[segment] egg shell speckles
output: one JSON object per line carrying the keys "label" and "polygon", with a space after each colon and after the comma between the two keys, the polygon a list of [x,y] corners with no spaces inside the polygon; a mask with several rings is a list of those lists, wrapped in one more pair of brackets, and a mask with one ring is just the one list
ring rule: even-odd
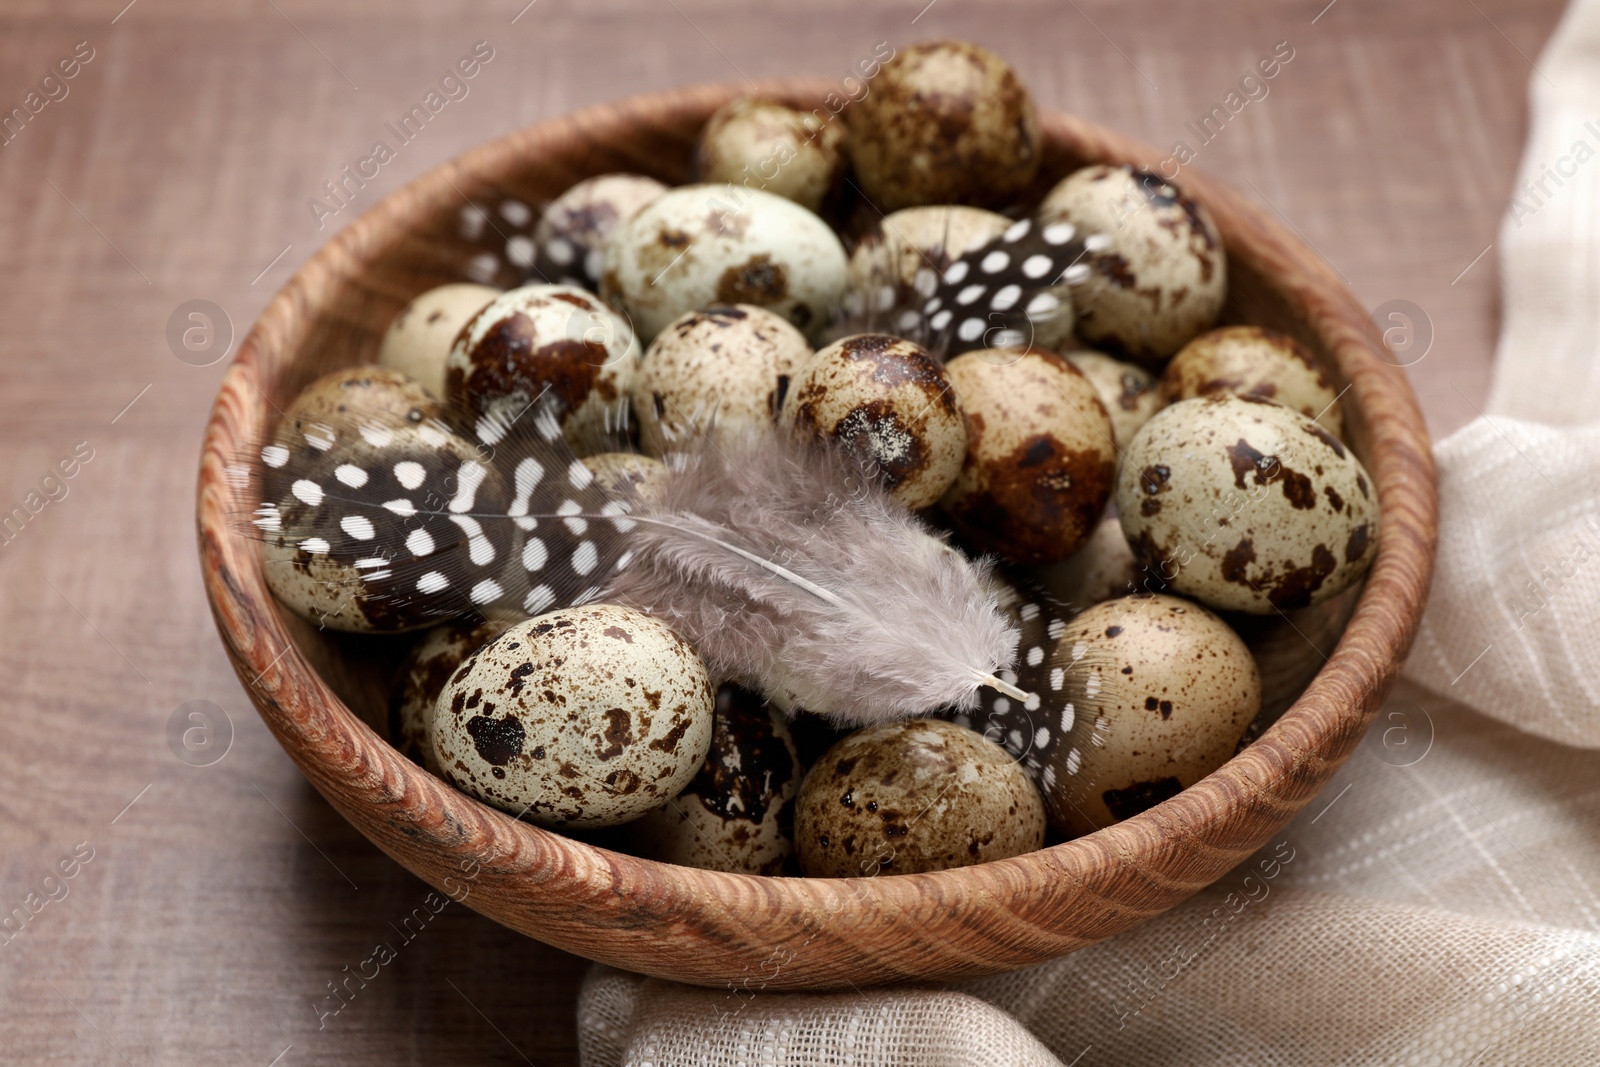
{"label": "egg shell speckles", "polygon": [[546,207],[534,231],[538,262],[548,273],[547,281],[596,288],[603,269],[605,248],[615,234],[632,215],[667,191],[667,186],[654,179],[636,174],[618,173],[601,175],[578,182]]}
{"label": "egg shell speckles", "polygon": [[491,804],[548,826],[600,827],[621,824],[667,802],[688,784],[705,759],[712,731],[713,692],[705,667],[683,639],[661,622],[633,610],[608,605],[592,605],[549,613],[517,624],[462,665],[450,679],[435,705],[430,735],[439,767],[452,785]]}
{"label": "egg shell speckles", "polygon": [[572,286],[533,285],[507,291],[481,310],[464,327],[452,346],[446,364],[446,397],[469,418],[493,414],[515,419],[537,396],[558,404],[563,437],[579,452],[593,451],[593,443],[605,437],[614,406],[627,394],[639,361],[640,345],[628,323],[592,294]]}
{"label": "egg shell speckles", "polygon": [[1110,244],[1091,250],[1084,260],[1092,269],[1088,278],[1073,289],[1079,338],[1088,346],[1155,367],[1214,322],[1227,295],[1226,258],[1220,234],[1208,211],[1158,175],[1124,166],[1096,165],[1075,171],[1055,187],[1039,205],[1041,219],[1070,221],[1083,232],[1105,234]]}
{"label": "egg shell speckles", "polygon": [[391,743],[405,756],[435,774],[440,773],[427,737],[427,730],[437,698],[447,681],[467,658],[490,642],[516,621],[508,616],[490,619],[466,619],[429,630],[411,650],[399,671],[399,684],[390,700],[389,723]]}
{"label": "egg shell speckles", "polygon": [[[883,217],[876,232],[866,236],[850,255],[849,272],[852,289],[875,294],[884,284],[912,289],[923,272],[942,273],[953,260],[997,238],[1011,226],[1013,220],[997,213],[973,207],[945,205],[905,208]],[[925,284],[936,279],[924,274]]]}
{"label": "egg shell speckles", "polygon": [[814,354],[804,335],[786,320],[762,307],[740,305],[713,307],[683,315],[657,334],[646,350],[632,388],[633,409],[643,449],[654,456],[695,444],[707,433],[714,440],[773,426],[791,380]]}
{"label": "egg shell speckles", "polygon": [[323,424],[340,428],[358,425],[366,415],[405,415],[415,422],[440,417],[442,410],[438,398],[430,393],[414,377],[395,369],[372,364],[334,371],[315,380],[304,388],[283,413],[286,422],[301,431]]}
{"label": "egg shell speckles", "polygon": [[1222,609],[1264,614],[1318,603],[1357,582],[1376,554],[1379,520],[1376,494],[1359,460],[1334,436],[1302,414],[1269,401],[1220,394],[1177,402],[1150,419],[1126,450],[1117,486],[1117,508],[1125,535],[1136,556],[1175,590]]}
{"label": "egg shell speckles", "polygon": [[471,283],[453,283],[431,289],[419,295],[392,321],[380,343],[377,363],[411,376],[437,398],[445,394],[445,364],[456,335],[474,315],[500,294],[500,289]]}
{"label": "egg shell speckles", "polygon": [[796,814],[795,843],[803,871],[812,877],[860,877],[949,869],[1024,854],[1043,846],[1046,815],[1038,792],[1024,771],[1000,748],[972,731],[944,721],[915,718],[857,731],[830,748],[809,772],[801,789]]}
{"label": "egg shell speckles", "polygon": [[1075,350],[1064,353],[1066,358],[1090,379],[1110,416],[1118,449],[1125,449],[1135,434],[1166,402],[1157,388],[1157,380],[1143,368],[1091,350]]}
{"label": "egg shell speckles", "polygon": [[882,212],[924,204],[999,204],[1031,182],[1040,162],[1040,132],[1034,105],[1022,81],[1007,63],[988,50],[963,41],[919,43],[903,50],[883,65],[865,95],[844,111],[850,134],[848,150],[864,195]]}
{"label": "egg shell speckles", "polygon": [[1090,380],[1061,356],[1042,351],[981,350],[956,357],[945,368],[967,417],[969,448],[960,474],[940,504],[960,535],[974,547],[1017,563],[1036,564],[1064,559],[1083,544],[1101,517],[1112,489],[1116,463],[1113,425]]}
{"label": "egg shell speckles", "polygon": [[701,184],[674,188],[635,214],[609,244],[601,284],[602,296],[625,310],[643,340],[650,339],[684,313],[717,304],[751,304],[771,309],[811,337],[825,326],[846,285],[846,256],[838,238],[822,219],[793,202],[770,193],[727,184]]}
{"label": "egg shell speckles", "polygon": [[697,169],[702,183],[727,183],[761,189],[793,201],[816,213],[840,184],[846,162],[843,154],[844,126],[835,122],[824,123],[814,113],[798,110],[771,98],[741,97],[729,102],[714,112],[703,128],[697,146]]}
{"label": "egg shell speckles", "polygon": [[886,488],[907,507],[917,509],[933,505],[955,480],[968,450],[967,419],[944,368],[916,343],[886,334],[861,334],[839,340],[818,352],[793,381],[782,409],[782,424],[841,444],[876,464]]}
{"label": "egg shell speckles", "polygon": [[614,493],[647,495],[655,491],[669,475],[669,468],[658,459],[636,453],[608,452],[585,457],[581,460],[595,476],[600,485]]}
{"label": "egg shell speckles", "polygon": [[1343,440],[1344,430],[1337,389],[1307,348],[1284,333],[1255,326],[1229,326],[1207,332],[1186,344],[1166,367],[1159,384],[1165,403],[1221,392],[1274,401],[1313,418],[1335,436]]}
{"label": "egg shell speckles", "polygon": [[1076,837],[1127,818],[1177,794],[1227,762],[1259,709],[1262,691],[1257,668],[1244,642],[1218,616],[1182,598],[1161,596],[1119,598],[1090,608],[1068,623],[1058,647],[1097,661],[1108,682],[1080,711],[1103,722],[1094,744],[1077,747],[1075,761],[1058,747],[1045,769],[1049,772],[1046,805],[1053,828]]}
{"label": "egg shell speckles", "polygon": [[782,875],[793,851],[792,838],[795,800],[803,773],[785,716],[757,695],[729,684],[718,689],[711,745],[704,764],[684,791],[674,800],[628,825],[625,837],[636,855],[689,867],[759,875]]}

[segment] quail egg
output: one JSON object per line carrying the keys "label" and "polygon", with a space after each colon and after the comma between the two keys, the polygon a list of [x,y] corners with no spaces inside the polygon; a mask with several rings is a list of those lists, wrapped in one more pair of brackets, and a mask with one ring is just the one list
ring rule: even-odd
{"label": "quail egg", "polygon": [[797,376],[782,407],[782,424],[839,443],[875,465],[887,489],[910,509],[933,505],[956,479],[968,450],[967,420],[944,368],[916,343],[887,334],[861,334],[839,340],[818,352]]}
{"label": "quail egg", "polygon": [[458,334],[446,362],[446,397],[468,419],[492,418],[510,424],[536,404],[554,403],[565,440],[581,453],[595,450],[615,432],[619,401],[623,403],[637,368],[640,346],[630,326],[590,292],[569,286],[533,285],[505,292],[477,313]]}
{"label": "quail egg", "polygon": [[718,306],[686,313],[657,334],[646,350],[632,388],[633,409],[644,451],[659,456],[709,435],[711,440],[773,427],[791,380],[813,355],[804,335],[785,319],[767,309],[750,305]]}
{"label": "quail egg", "polygon": [[1117,462],[1112,423],[1090,380],[1060,356],[1042,351],[982,350],[963,354],[947,364],[946,371],[967,418],[969,446],[961,471],[940,505],[960,535],[975,548],[1023,565],[1051,562],[1070,556],[1086,541],[1101,516],[1111,492]]}
{"label": "quail egg", "polygon": [[380,343],[377,363],[411,376],[437,398],[445,396],[445,362],[458,332],[479,311],[500,294],[500,289],[472,283],[452,283],[428,290],[411,301],[391,323]]}
{"label": "quail egg", "polygon": [[1206,332],[1185,345],[1167,366],[1160,380],[1161,399],[1167,402],[1224,392],[1278,402],[1314,419],[1336,437],[1343,439],[1344,431],[1338,391],[1308,349],[1284,333],[1255,326],[1228,326]]}
{"label": "quail egg", "polygon": [[1152,375],[1141,367],[1089,350],[1078,349],[1064,353],[1067,359],[1090,379],[1110,416],[1118,449],[1124,449],[1137,431],[1165,402]]}
{"label": "quail egg", "polygon": [[791,201],[768,192],[725,184],[698,184],[673,189],[634,214],[608,245],[600,293],[625,311],[642,339],[649,340],[682,314],[717,304],[751,304],[770,309],[812,337],[825,326],[845,287],[846,259],[840,240],[820,217]]}
{"label": "quail egg", "polygon": [[1318,603],[1349,587],[1363,575],[1376,553],[1379,523],[1377,498],[1361,462],[1331,433],[1301,413],[1271,402],[1225,393],[1173,403],[1146,423],[1126,450],[1115,497],[1123,530],[1137,558],[1176,590],[1217,608],[1265,614]]}
{"label": "quail egg", "polygon": [[795,843],[803,872],[814,877],[857,877],[941,870],[1020,855],[1041,848],[1045,833],[1045,813],[1038,790],[1019,765],[1003,749],[970,730],[942,720],[910,719],[864,729],[849,735],[829,749],[810,770],[801,788],[796,810]]}
{"label": "quail egg", "polygon": [[839,187],[845,164],[843,151],[844,129],[839,123],[825,123],[813,113],[799,110],[774,99],[754,96],[734,99],[714,112],[701,132],[696,155],[700,180],[707,183],[725,183],[761,189],[793,201],[813,212],[819,212],[830,195]]}
{"label": "quail egg", "polygon": [[1093,165],[1070,174],[1045,197],[1038,210],[1042,219],[1068,221],[1087,235],[1089,276],[1073,289],[1077,335],[1085,345],[1153,367],[1158,365],[1214,323],[1227,294],[1226,257],[1219,232],[1209,212],[1159,175],[1125,166]]}
{"label": "quail egg", "polygon": [[1032,99],[1013,69],[991,51],[966,42],[946,41],[918,44],[904,50],[883,65],[866,94],[844,112],[849,129],[848,150],[863,194],[881,211],[926,204],[999,204],[1032,182],[1040,162],[1040,130]]}
{"label": "quail egg", "polygon": [[609,605],[590,605],[553,612],[518,623],[462,664],[446,684],[435,705],[429,735],[442,775],[458,788],[496,806],[548,826],[601,827],[622,824],[668,802],[687,786],[703,763],[711,740],[714,694],[704,665],[683,639],[661,621],[633,610]]}

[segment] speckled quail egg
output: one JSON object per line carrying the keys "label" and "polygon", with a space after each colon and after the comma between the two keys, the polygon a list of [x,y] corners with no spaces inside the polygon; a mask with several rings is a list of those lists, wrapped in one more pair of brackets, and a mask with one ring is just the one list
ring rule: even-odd
{"label": "speckled quail egg", "polygon": [[882,311],[900,301],[907,290],[929,296],[946,267],[955,259],[996,239],[1010,227],[1013,221],[997,213],[974,207],[945,205],[904,208],[884,217],[875,231],[864,237],[851,254],[848,266],[851,294],[865,294],[875,306],[851,311]]}
{"label": "speckled quail egg", "polygon": [[792,839],[795,799],[803,774],[785,716],[754,693],[725,684],[718,689],[711,744],[705,762],[688,786],[673,800],[628,825],[625,837],[635,855],[688,867],[758,875],[781,875],[793,850]]}
{"label": "speckled quail egg", "polygon": [[534,231],[536,257],[526,257],[544,273],[546,281],[597,289],[602,271],[606,245],[629,217],[667,191],[667,186],[647,176],[625,173],[598,175],[575,184],[546,207]]}
{"label": "speckled quail egg", "polygon": [[736,98],[715,111],[701,131],[697,151],[697,168],[702,183],[725,183],[761,189],[793,201],[816,213],[839,186],[845,166],[843,147],[846,132],[840,123],[824,123],[815,113],[799,110],[774,99],[754,96]]}
{"label": "speckled quail egg", "polygon": [[1124,532],[1139,561],[1157,572],[1175,590],[1222,609],[1266,614],[1319,602],[1349,587],[1366,571],[1376,552],[1379,519],[1376,495],[1359,460],[1333,435],[1301,413],[1271,402],[1225,393],[1173,403],[1146,423],[1125,452],[1115,497]]}
{"label": "speckled quail egg", "polygon": [[[508,524],[486,524],[473,532],[471,560],[453,554],[447,569],[464,568],[453,585],[430,556],[436,543],[460,544],[463,530],[437,512],[416,518],[403,551],[380,545],[374,519],[391,520],[418,501],[450,500],[462,469],[475,468],[482,476],[474,482],[474,504],[490,512],[509,506],[500,477],[482,464],[478,447],[413,407],[397,417],[388,406],[365,412],[347,402],[338,418],[289,419],[263,451],[262,500],[253,519],[263,542],[263,572],[268,586],[284,605],[323,628],[354,632],[397,632],[435,626],[479,605],[471,594],[507,560],[514,531]],[[343,500],[345,487],[392,492],[393,507],[356,508]],[[310,405],[314,416],[340,406],[330,402]],[[358,389],[346,395],[365,401],[375,394]]]}
{"label": "speckled quail egg", "polygon": [[1167,402],[1224,392],[1277,402],[1311,417],[1336,437],[1343,438],[1343,422],[1338,391],[1307,348],[1284,333],[1255,326],[1229,326],[1209,331],[1186,344],[1167,366],[1160,380],[1161,397]]}
{"label": "speckled quail egg", "polygon": [[[1261,690],[1257,668],[1244,642],[1217,616],[1192,602],[1165,595],[1120,598],[1095,605],[1062,625],[1053,644],[1023,648],[1022,666],[1038,661],[1031,673],[1019,668],[1017,685],[1040,692],[1044,706],[1031,712],[1015,703],[980,725],[1003,734],[1013,728],[1024,735],[1043,727],[1048,731],[1024,763],[1036,772],[1052,827],[1074,837],[1127,818],[1177,794],[1227,762],[1260,706]],[[1069,680],[1057,691],[1051,679],[1063,675]],[[1073,699],[1063,701],[1056,693],[1070,690]],[[1071,740],[1058,744],[1051,734]]]}
{"label": "speckled quail egg", "polygon": [[304,388],[284,411],[285,423],[299,433],[321,424],[335,430],[355,428],[371,416],[392,422],[394,416],[403,416],[414,423],[440,418],[442,410],[439,399],[430,393],[414,377],[393,368],[370,365],[335,370],[317,379]]}
{"label": "speckled quail egg", "polygon": [[911,873],[961,867],[1024,854],[1043,846],[1046,814],[1038,791],[1025,772],[1003,749],[974,732],[943,720],[911,719],[859,730],[831,747],[808,772],[796,808],[795,845],[803,872],[812,877],[853,877]]}
{"label": "speckled quail egg", "polygon": [[773,426],[791,380],[814,353],[803,334],[778,314],[752,305],[716,306],[684,314],[659,332],[647,348],[632,386],[632,404],[643,450],[657,456],[695,443],[708,434],[712,440]]}
{"label": "speckled quail egg", "polygon": [[918,44],[906,49],[883,65],[866,95],[845,111],[849,132],[848,150],[864,195],[880,210],[939,203],[999,204],[1032,182],[1040,161],[1040,131],[1032,99],[1012,68],[992,52],[970,43],[947,41]]}
{"label": "speckled quail egg", "polygon": [[626,397],[639,361],[640,345],[629,325],[593,294],[571,286],[533,285],[507,291],[477,313],[460,332],[451,348],[446,365],[446,398],[468,418],[476,420],[488,416],[512,423],[535,404],[555,403],[564,439],[581,453],[595,450],[615,429],[618,403]]}
{"label": "speckled quail egg", "polygon": [[764,191],[724,184],[701,184],[674,188],[636,213],[608,244],[601,284],[601,295],[625,310],[642,339],[647,341],[684,313],[717,304],[753,304],[774,311],[811,336],[824,327],[845,286],[846,258],[838,238],[822,219],[794,202]]}
{"label": "speckled quail egg", "polygon": [[501,289],[472,283],[452,283],[428,290],[411,301],[390,324],[380,343],[377,363],[411,376],[437,398],[445,395],[445,363],[456,335],[469,319],[499,295]]}
{"label": "speckled quail egg", "polygon": [[1037,564],[1067,558],[1085,542],[1099,520],[1111,492],[1117,462],[1112,423],[1091,382],[1064,358],[1045,351],[980,350],[959,356],[945,368],[967,417],[969,448],[960,473],[940,504],[959,534],[972,546],[1016,563]]}
{"label": "speckled quail egg", "polygon": [[1066,358],[1089,378],[1110,415],[1117,447],[1124,450],[1137,430],[1166,403],[1157,388],[1157,381],[1149,372],[1140,367],[1091,350],[1079,349],[1065,352]]}
{"label": "speckled quail egg", "polygon": [[703,763],[711,739],[714,693],[704,665],[684,640],[663,622],[633,610],[609,605],[591,605],[548,613],[519,623],[467,660],[449,679],[435,706],[429,734],[441,772],[453,785],[486,802],[547,826],[604,827],[629,821],[669,801],[691,781]]}
{"label": "speckled quail egg", "polygon": [[648,495],[656,490],[668,476],[669,470],[660,460],[637,453],[609,452],[584,457],[582,461],[602,487],[615,493]]}
{"label": "speckled quail egg", "polygon": [[1076,553],[1064,560],[1034,569],[1031,576],[1041,589],[1063,603],[1080,609],[1106,600],[1141,592],[1159,592],[1165,587],[1153,573],[1147,573],[1132,553],[1117,516],[1108,514],[1102,518],[1087,541]]}
{"label": "speckled quail egg", "polygon": [[1077,335],[1086,345],[1154,367],[1213,324],[1224,302],[1227,288],[1226,256],[1219,232],[1209,212],[1159,175],[1125,166],[1093,165],[1070,174],[1045,197],[1038,210],[1042,219],[1068,221],[1090,236],[1085,261],[1091,268],[1088,278],[1073,288]]}
{"label": "speckled quail egg", "polygon": [[427,730],[437,698],[448,680],[468,657],[489,643],[517,620],[509,615],[490,618],[466,618],[429,630],[411,650],[399,670],[398,683],[390,704],[389,727],[392,743],[403,755],[438,775],[439,769],[427,737]]}
{"label": "speckled quail egg", "polygon": [[875,465],[886,488],[910,509],[933,505],[955,481],[968,451],[967,419],[943,366],[916,343],[887,334],[858,334],[825,347],[804,366],[791,385],[781,413],[782,424],[842,445]]}

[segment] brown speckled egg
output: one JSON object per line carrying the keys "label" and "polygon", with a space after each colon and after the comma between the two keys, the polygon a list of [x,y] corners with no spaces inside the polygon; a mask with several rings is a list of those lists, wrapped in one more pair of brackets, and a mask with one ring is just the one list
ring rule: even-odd
{"label": "brown speckled egg", "polygon": [[610,452],[584,457],[583,462],[595,476],[596,480],[602,487],[615,493],[648,495],[663,483],[669,472],[665,464],[655,458],[636,453]]}
{"label": "brown speckled egg", "polygon": [[1128,544],[1117,515],[1105,515],[1082,548],[1065,560],[1035,569],[1031,576],[1041,588],[1066,605],[1082,608],[1107,600],[1139,592],[1159,592],[1163,587],[1159,580],[1144,571]]}
{"label": "brown speckled egg", "polygon": [[1344,430],[1338,391],[1307,348],[1284,333],[1255,326],[1229,326],[1207,332],[1184,346],[1167,366],[1160,381],[1161,396],[1166,403],[1221,392],[1274,401],[1311,417],[1336,437],[1343,438]]}
{"label": "brown speckled egg", "polygon": [[1067,359],[1090,379],[1110,416],[1118,449],[1125,449],[1139,428],[1164,405],[1165,401],[1158,390],[1156,379],[1147,371],[1140,367],[1091,350],[1078,349],[1064,353]]}
{"label": "brown speckled egg", "polygon": [[550,282],[579,285],[596,290],[603,268],[605,248],[612,237],[633,214],[666,192],[668,187],[654,179],[638,174],[614,173],[593,177],[575,184],[546,207],[534,231],[538,263]]}
{"label": "brown speckled egg", "polygon": [[917,205],[960,203],[998,205],[1027,185],[1036,174],[1040,159],[1040,132],[1033,102],[1014,70],[991,51],[969,43],[948,41],[918,44],[906,49],[884,64],[864,97],[845,110],[849,131],[848,150],[864,195],[881,211]]}
{"label": "brown speckled egg", "polygon": [[1098,604],[1069,621],[1048,657],[1051,664],[1074,670],[1085,680],[1074,714],[1096,721],[1092,743],[1054,747],[1038,773],[1052,827],[1075,837],[1137,814],[1185,789],[1227,762],[1260,706],[1261,688],[1256,666],[1244,642],[1218,616],[1191,602],[1168,595],[1123,598]]}
{"label": "brown speckled egg", "polygon": [[1220,394],[1176,402],[1149,420],[1126,450],[1117,485],[1117,506],[1123,529],[1136,556],[1175,590],[1222,609],[1268,614],[1319,602],[1349,587],[1366,571],[1376,552],[1379,518],[1376,494],[1359,460],[1333,435],[1301,413],[1268,401]]}
{"label": "brown speckled egg", "polygon": [[701,182],[726,183],[763,190],[787,198],[814,212],[820,211],[826,199],[838,188],[845,166],[843,147],[845,130],[839,122],[824,123],[815,113],[793,108],[771,98],[741,96],[715,111],[701,131],[697,151],[697,166]]}
{"label": "brown speckled egg", "polygon": [[355,428],[368,416],[388,416],[403,415],[413,422],[439,418],[442,411],[439,400],[410,375],[388,367],[365,365],[334,371],[319,378],[304,388],[284,411],[285,422],[301,433],[319,424],[339,429]]}
{"label": "brown speckled egg", "polygon": [[704,764],[685,790],[668,803],[627,826],[626,839],[635,855],[683,866],[757,875],[780,875],[793,851],[792,838],[795,800],[803,773],[785,716],[754,693],[725,684],[718,690],[711,745]]}
{"label": "brown speckled egg", "polygon": [[709,433],[713,440],[773,426],[791,379],[814,354],[804,335],[783,318],[759,306],[715,306],[683,315],[658,333],[645,352],[632,386],[632,404],[643,450],[657,456],[692,445]]}
{"label": "brown speckled egg", "polygon": [[858,334],[825,347],[805,365],[791,385],[781,413],[783,425],[841,444],[876,464],[886,488],[907,507],[917,509],[933,505],[956,478],[968,449],[967,419],[943,367],[928,352],[913,342],[887,334]]}
{"label": "brown speckled egg", "polygon": [[443,397],[445,392],[445,364],[454,339],[466,322],[501,293],[500,289],[472,283],[452,283],[431,289],[419,295],[391,322],[380,343],[377,363],[409,375],[436,397]]}
{"label": "brown speckled egg", "polygon": [[1094,165],[1074,172],[1056,186],[1039,206],[1040,218],[1067,220],[1089,235],[1088,277],[1073,288],[1077,336],[1088,346],[1155,367],[1214,323],[1225,299],[1227,287],[1226,257],[1218,229],[1208,211],[1158,175],[1124,166]]}
{"label": "brown speckled egg", "polygon": [[943,205],[905,208],[883,217],[876,231],[867,235],[851,254],[848,268],[852,293],[866,294],[876,306],[868,310],[883,311],[906,290],[929,293],[951,261],[996,239],[1010,227],[1013,221],[997,213],[973,207]]}
{"label": "brown speckled egg", "polygon": [[393,746],[409,759],[436,774],[440,772],[427,738],[427,730],[437,698],[449,678],[468,657],[490,642],[517,620],[510,617],[468,618],[429,630],[412,649],[398,672],[399,683],[392,697],[389,714],[390,735]]}
{"label": "brown speckled egg", "polygon": [[820,217],[791,201],[767,192],[722,184],[702,184],[676,187],[636,213],[608,244],[600,293],[626,312],[642,340],[648,341],[682,314],[717,304],[751,304],[770,309],[812,337],[823,328],[845,287],[846,256],[837,236]]}
{"label": "brown speckled egg", "polygon": [[1016,563],[1039,564],[1066,558],[1083,544],[1099,520],[1111,492],[1117,461],[1111,421],[1091,382],[1061,356],[1042,351],[979,350],[955,358],[945,369],[967,415],[969,448],[960,474],[940,504],[960,535],[972,546]]}
{"label": "brown speckled egg", "polygon": [[795,844],[803,871],[812,877],[860,877],[950,869],[1020,855],[1042,847],[1046,820],[1040,795],[1026,773],[1003,749],[970,730],[941,720],[911,719],[857,731],[831,747],[809,772],[801,789],[796,811]]}
{"label": "brown speckled egg", "polygon": [[435,706],[429,734],[442,775],[458,788],[490,804],[548,826],[601,827],[624,823],[667,802],[686,786],[703,763],[710,742],[714,699],[706,668],[684,640],[661,621],[633,610],[609,605],[591,605],[548,613],[519,623],[467,660],[448,681]]}
{"label": "brown speckled egg", "polygon": [[564,438],[580,453],[593,451],[615,424],[617,404],[625,399],[639,361],[639,343],[628,324],[591,293],[569,286],[533,285],[505,292],[475,315],[460,332],[451,348],[446,365],[446,398],[469,418],[494,417],[509,421],[519,418],[535,400],[557,404]]}

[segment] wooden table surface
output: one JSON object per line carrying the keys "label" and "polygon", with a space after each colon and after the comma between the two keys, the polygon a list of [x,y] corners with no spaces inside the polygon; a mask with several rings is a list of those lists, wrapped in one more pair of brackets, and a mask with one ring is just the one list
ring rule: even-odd
{"label": "wooden table surface", "polygon": [[[728,3],[723,0],[349,0],[219,0],[7,0],[0,12],[0,111],[8,112],[75,51],[80,65],[0,153],[0,514],[24,507],[0,548],[0,1060],[28,1064],[558,1064],[576,1062],[572,1008],[583,965],[452,904],[334,1016],[317,1007],[428,892],[358,835],[312,791],[260,723],[222,655],[199,583],[191,510],[200,433],[223,369],[221,330],[207,355],[175,358],[168,320],[186,301],[208,300],[224,309],[236,343],[274,290],[349,214],[319,231],[306,203],[481,39],[495,50],[489,66],[358,195],[354,209],[498,132],[611,98],[695,82],[845,74],[880,43],[969,36],[1010,58],[1044,107],[1071,110],[1166,147],[1178,139],[1200,149],[1195,164],[1265,202],[1334,264],[1368,307],[1408,312],[1418,329],[1409,370],[1437,435],[1463,425],[1485,394],[1498,318],[1497,231],[1520,152],[1532,64],[1560,13],[1558,0],[1147,0]],[[1189,131],[1258,59],[1286,40],[1294,57],[1256,99],[1204,146]],[[179,760],[172,737],[210,712],[210,755]],[[49,476],[77,450],[72,479]]]}

